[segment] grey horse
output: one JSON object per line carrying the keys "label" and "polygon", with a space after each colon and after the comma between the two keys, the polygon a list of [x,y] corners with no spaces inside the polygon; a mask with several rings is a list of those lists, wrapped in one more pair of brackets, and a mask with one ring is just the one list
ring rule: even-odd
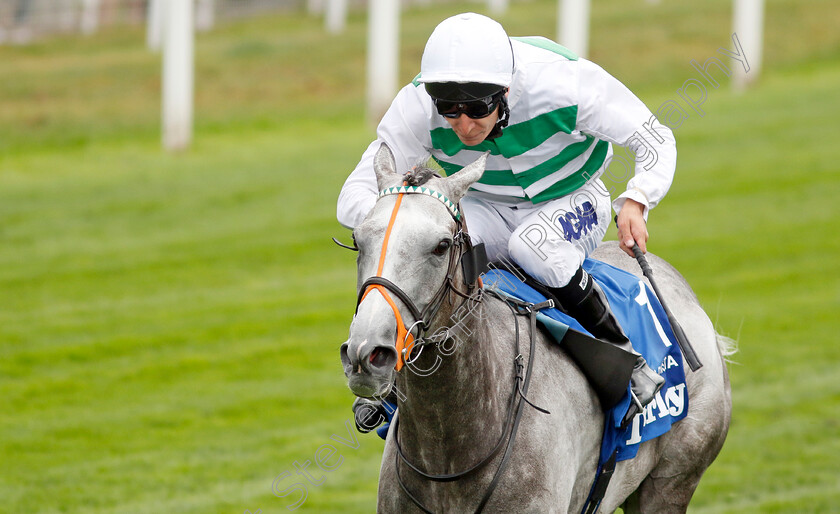
{"label": "grey horse", "polygon": [[[494,296],[469,291],[459,264],[458,227],[452,208],[484,171],[485,157],[447,178],[433,177],[424,184],[428,194],[383,194],[353,234],[358,248],[358,285],[367,284],[351,325],[348,341],[341,345],[341,359],[350,389],[359,397],[382,397],[397,390],[399,424],[392,423],[383,454],[378,493],[378,513],[422,512],[410,495],[429,512],[475,512],[496,478],[484,512],[580,512],[587,499],[597,467],[604,417],[599,400],[573,360],[539,329],[527,399],[551,414],[525,406],[514,444],[499,477],[494,477],[505,452],[492,452],[506,436],[514,381],[515,323],[510,306]],[[647,254],[663,296],[692,343],[703,366],[697,372],[686,371],[690,405],[688,416],[659,438],[641,444],[636,458],[619,462],[598,511],[611,512],[621,507],[627,512],[684,512],[703,474],[722,448],[730,423],[731,399],[725,357],[732,352],[732,341],[717,334],[686,280],[663,259]],[[379,190],[405,185],[404,177],[397,174],[391,151],[384,144],[374,159]],[[604,243],[591,257],[641,276],[637,263],[612,243]],[[437,334],[438,343],[397,352],[421,316],[428,316],[426,334]],[[408,467],[407,462],[428,475],[456,475],[474,466],[478,468],[455,481],[432,481]],[[530,360],[527,317],[518,322],[524,363]],[[399,459],[397,441],[406,461]],[[408,363],[395,372],[405,357]]]}

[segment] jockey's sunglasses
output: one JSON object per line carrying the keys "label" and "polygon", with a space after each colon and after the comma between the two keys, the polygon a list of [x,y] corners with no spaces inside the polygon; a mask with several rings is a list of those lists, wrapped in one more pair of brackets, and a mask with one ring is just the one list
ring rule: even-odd
{"label": "jockey's sunglasses", "polygon": [[466,101],[450,101],[434,98],[433,101],[438,113],[447,118],[456,118],[462,113],[472,119],[480,119],[488,116],[495,111],[498,106],[505,91],[500,92],[483,98]]}

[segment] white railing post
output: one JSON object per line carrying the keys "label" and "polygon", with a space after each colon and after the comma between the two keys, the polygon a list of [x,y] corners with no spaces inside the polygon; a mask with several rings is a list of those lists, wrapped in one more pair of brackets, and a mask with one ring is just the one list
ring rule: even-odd
{"label": "white railing post", "polygon": [[[748,69],[741,63],[735,66],[732,87],[737,90],[745,89],[759,78],[761,66],[763,45],[763,32],[764,0],[734,0],[733,19],[733,28],[735,35],[733,39],[737,39],[743,54],[744,62],[748,63]],[[735,52],[739,52],[739,48],[734,48]]]}
{"label": "white railing post", "polygon": [[215,21],[215,0],[197,0],[195,8],[195,27],[197,31],[209,31],[214,27]]}
{"label": "white railing post", "polygon": [[91,35],[97,31],[99,23],[99,8],[100,0],[83,0],[82,5],[82,12],[80,22],[80,29],[83,35]]}
{"label": "white railing post", "polygon": [[588,52],[590,5],[589,0],[559,0],[557,31],[558,35],[558,42],[571,50],[581,57],[586,57]]}
{"label": "white railing post", "polygon": [[507,0],[488,0],[488,9],[490,13],[498,15],[507,12],[509,1]]}
{"label": "white railing post", "polygon": [[147,7],[147,31],[146,38],[147,48],[153,51],[159,51],[161,47],[163,18],[163,11],[162,6],[163,0],[149,0]]}
{"label": "white railing post", "polygon": [[397,90],[399,41],[400,2],[393,0],[370,0],[368,10],[367,74],[367,97],[368,119],[376,124],[389,106]]}
{"label": "white railing post", "polygon": [[162,82],[162,140],[165,150],[184,150],[190,145],[192,137],[193,107],[193,47],[194,43],[193,16],[193,0],[166,0],[162,5],[164,12],[164,23]]}
{"label": "white railing post", "polygon": [[339,34],[343,32],[346,26],[347,10],[347,0],[327,0],[325,19],[325,23],[328,33],[333,34]]}
{"label": "white railing post", "polygon": [[65,32],[71,32],[78,26],[76,20],[76,2],[72,0],[61,0],[56,2],[56,8],[59,14],[58,15],[57,25],[60,31]]}

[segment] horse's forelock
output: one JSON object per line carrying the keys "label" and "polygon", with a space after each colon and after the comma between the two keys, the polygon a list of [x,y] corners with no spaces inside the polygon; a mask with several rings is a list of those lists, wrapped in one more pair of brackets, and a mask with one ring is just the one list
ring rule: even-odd
{"label": "horse's forelock", "polygon": [[409,186],[419,186],[424,184],[434,177],[440,177],[434,169],[421,165],[416,166],[404,176],[404,177]]}

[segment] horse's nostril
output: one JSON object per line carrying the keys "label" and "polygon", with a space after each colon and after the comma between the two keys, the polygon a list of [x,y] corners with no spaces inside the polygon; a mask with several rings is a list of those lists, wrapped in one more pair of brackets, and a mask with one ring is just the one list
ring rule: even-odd
{"label": "horse's nostril", "polygon": [[372,364],[377,367],[379,367],[384,364],[385,357],[383,357],[383,352],[380,351],[380,349],[374,349],[371,353],[369,361]]}
{"label": "horse's nostril", "polygon": [[340,350],[340,359],[345,369],[345,372],[348,372],[352,365],[350,357],[348,353],[348,343],[345,342],[341,345]]}
{"label": "horse's nostril", "polygon": [[375,348],[371,353],[369,359],[370,364],[376,368],[382,368],[391,365],[389,361],[391,358],[391,353],[386,350],[382,348]]}

